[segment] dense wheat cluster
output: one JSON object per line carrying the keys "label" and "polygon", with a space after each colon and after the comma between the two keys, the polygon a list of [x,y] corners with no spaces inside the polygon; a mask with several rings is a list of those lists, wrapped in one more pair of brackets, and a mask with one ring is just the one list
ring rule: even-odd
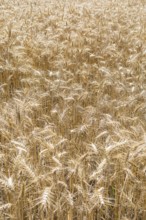
{"label": "dense wheat cluster", "polygon": [[142,220],[146,220],[146,2],[138,0],[58,0],[0,0],[0,220]]}

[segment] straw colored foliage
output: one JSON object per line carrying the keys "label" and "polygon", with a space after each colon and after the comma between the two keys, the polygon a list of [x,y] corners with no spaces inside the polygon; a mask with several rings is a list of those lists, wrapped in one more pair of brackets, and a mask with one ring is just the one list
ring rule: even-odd
{"label": "straw colored foliage", "polygon": [[142,220],[146,220],[146,2],[141,0],[24,0],[0,0],[0,220]]}

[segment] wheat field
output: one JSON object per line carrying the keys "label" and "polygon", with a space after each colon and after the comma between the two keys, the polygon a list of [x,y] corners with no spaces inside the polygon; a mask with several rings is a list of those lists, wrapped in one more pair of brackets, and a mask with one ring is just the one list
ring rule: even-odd
{"label": "wheat field", "polygon": [[0,0],[0,220],[146,220],[146,2],[142,0],[25,0]]}

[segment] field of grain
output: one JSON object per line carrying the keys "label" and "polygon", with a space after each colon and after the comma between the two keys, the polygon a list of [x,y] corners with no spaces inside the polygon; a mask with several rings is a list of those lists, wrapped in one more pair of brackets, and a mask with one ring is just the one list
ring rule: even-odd
{"label": "field of grain", "polygon": [[146,4],[144,0],[24,0],[0,0],[0,220],[146,220]]}

